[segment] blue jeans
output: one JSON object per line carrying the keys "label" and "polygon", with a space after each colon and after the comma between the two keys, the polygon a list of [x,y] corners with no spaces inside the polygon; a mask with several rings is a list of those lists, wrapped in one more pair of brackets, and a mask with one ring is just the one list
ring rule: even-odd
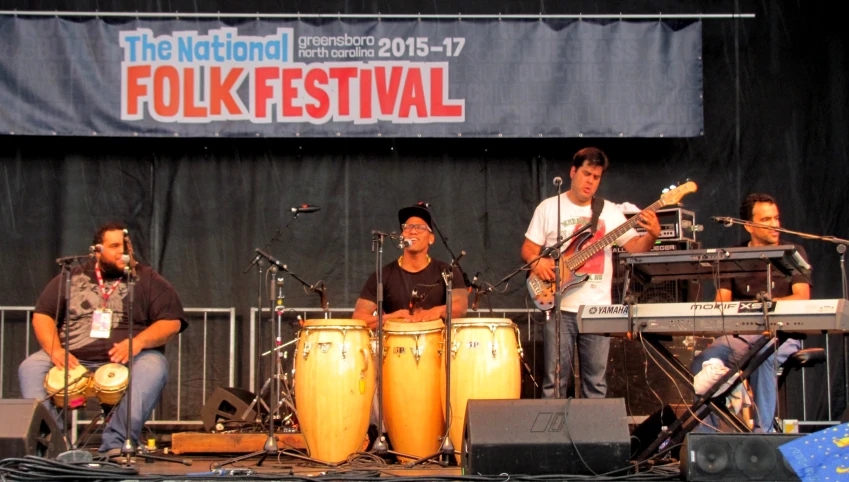
{"label": "blue jeans", "polygon": [[[775,416],[777,401],[777,384],[775,368],[784,363],[788,357],[801,348],[800,340],[788,339],[750,375],[749,382],[754,400],[754,432],[774,432],[773,420]],[[719,358],[730,370],[736,370],[736,365],[750,348],[754,344],[760,339],[761,335],[741,335],[737,337],[726,335],[717,338],[711,345],[694,358],[691,370],[695,375],[701,370],[703,362],[711,358]],[[718,420],[712,412],[706,422],[714,427],[718,427]],[[701,432],[713,430],[701,423],[694,431]],[[769,344],[763,349],[770,349]]]}
{"label": "blue jeans", "polygon": [[[150,417],[159,399],[167,380],[168,363],[163,354],[156,350],[142,350],[134,359],[132,381],[132,418],[131,433],[134,444],[138,447],[140,435],[144,424]],[[43,383],[48,372],[54,365],[46,351],[40,350],[24,360],[19,367],[18,374],[23,398],[46,399],[47,393]],[[126,397],[123,397],[112,413],[111,419],[103,430],[102,443],[99,450],[104,451],[122,447],[126,439],[127,410]],[[63,421],[51,400],[44,400],[44,404],[56,419],[60,427],[63,427]],[[80,363],[92,372],[108,362],[91,362],[80,360]]]}
{"label": "blue jeans", "polygon": [[[579,353],[579,365],[581,381],[581,398],[605,398],[607,391],[606,371],[610,342],[609,337],[591,334],[578,334],[576,313],[563,311],[562,315],[560,335],[560,395],[565,398],[568,385],[573,375],[572,362],[574,348],[577,342]],[[544,355],[546,368],[543,383],[543,397],[548,398],[554,398],[556,356],[555,339],[555,320],[552,312],[552,318],[544,324]]]}

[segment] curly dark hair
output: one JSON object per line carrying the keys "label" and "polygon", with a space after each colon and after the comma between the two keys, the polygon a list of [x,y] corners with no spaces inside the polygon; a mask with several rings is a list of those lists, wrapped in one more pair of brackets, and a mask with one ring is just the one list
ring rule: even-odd
{"label": "curly dark hair", "polygon": [[753,209],[756,203],[762,203],[777,204],[775,199],[770,195],[763,193],[752,193],[745,198],[740,207],[740,218],[747,221],[753,221]]}

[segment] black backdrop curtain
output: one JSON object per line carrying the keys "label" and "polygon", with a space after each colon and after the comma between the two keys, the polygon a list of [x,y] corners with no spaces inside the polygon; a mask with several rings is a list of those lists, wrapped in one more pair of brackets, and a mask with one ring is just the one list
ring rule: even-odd
{"label": "black backdrop curtain", "polygon": [[[420,200],[430,202],[452,249],[468,251],[463,267],[493,283],[520,264],[519,247],[536,203],[555,192],[550,180],[557,175],[568,178],[568,160],[575,151],[590,144],[603,148],[613,161],[605,176],[599,193],[612,200],[645,206],[656,200],[665,186],[691,178],[700,190],[683,201],[705,227],[698,239],[707,247],[729,246],[744,239],[744,230],[708,224],[710,215],[734,216],[744,195],[761,190],[777,197],[785,228],[849,238],[847,209],[847,48],[841,25],[826,5],[791,2],[515,2],[238,2],[125,2],[0,1],[0,9],[40,10],[195,11],[394,13],[704,13],[729,12],[756,13],[756,19],[703,21],[705,133],[701,138],[683,139],[184,139],[26,138],[7,134],[0,145],[0,259],[6,276],[0,277],[0,305],[30,305],[56,270],[53,258],[86,251],[94,228],[109,219],[128,222],[138,254],[174,284],[186,306],[234,307],[243,322],[256,302],[256,278],[242,273],[256,247],[263,247],[280,227],[284,232],[268,250],[309,281],[325,280],[332,307],[352,307],[374,264],[370,230],[397,230],[396,209]],[[835,245],[804,240],[814,268],[814,298],[838,298],[842,291]],[[842,358],[832,362],[832,416],[838,417],[845,406]],[[525,307],[523,282],[515,280],[504,294],[490,296],[496,307]],[[287,306],[318,306],[317,295],[303,293],[293,280],[287,283]],[[288,208],[303,203],[321,205],[322,211],[293,220]],[[820,396],[814,419],[828,419],[826,396]],[[240,352],[247,350],[247,331],[242,326]],[[839,353],[843,337],[832,337],[830,346]],[[241,385],[246,385],[247,366],[238,366]],[[386,261],[400,253],[389,245],[385,248]],[[447,260],[449,255],[438,245],[434,255]],[[822,382],[807,389],[822,394]],[[17,349],[4,346],[5,360]],[[822,336],[810,341],[822,345]]]}

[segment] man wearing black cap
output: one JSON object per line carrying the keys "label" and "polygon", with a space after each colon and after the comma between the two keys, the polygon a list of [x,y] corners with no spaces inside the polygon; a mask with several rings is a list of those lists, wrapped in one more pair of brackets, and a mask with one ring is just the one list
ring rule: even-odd
{"label": "man wearing black cap", "polygon": [[[385,265],[382,272],[384,290],[383,303],[384,319],[401,319],[412,322],[432,321],[446,318],[446,288],[442,273],[450,264],[432,258],[426,253],[435,240],[430,212],[423,206],[416,205],[400,209],[398,215],[404,241],[404,252],[399,258]],[[365,321],[371,329],[377,327],[377,285],[376,274],[372,274],[366,282],[356,303],[353,318]],[[467,295],[462,276],[458,268],[453,268],[452,318],[465,316],[468,304]]]}

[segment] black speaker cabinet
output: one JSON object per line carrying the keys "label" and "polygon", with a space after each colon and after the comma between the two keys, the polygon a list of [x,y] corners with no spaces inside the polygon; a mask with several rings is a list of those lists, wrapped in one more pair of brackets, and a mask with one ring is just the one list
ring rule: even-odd
{"label": "black speaker cabinet", "polygon": [[0,423],[0,458],[21,457],[32,455],[49,458],[54,458],[67,449],[61,429],[51,415],[46,407],[34,399],[0,399],[0,414],[2,414],[2,423]]}
{"label": "black speaker cabinet", "polygon": [[778,447],[805,434],[762,434],[710,433],[691,433],[686,436],[680,457],[681,475],[688,481],[738,481],[757,480],[780,481],[800,481]]}
{"label": "black speaker cabinet", "polygon": [[217,387],[201,409],[201,417],[204,427],[207,432],[217,432],[216,424],[237,421],[252,422],[256,416],[256,412],[253,408],[245,415],[255,397],[255,395],[250,391],[234,387]]}
{"label": "black speaker cabinet", "polygon": [[467,406],[461,460],[465,475],[525,474],[529,475],[552,474],[584,474],[601,473],[628,466],[630,443],[624,400],[620,399],[553,399],[531,400],[470,400]]}

